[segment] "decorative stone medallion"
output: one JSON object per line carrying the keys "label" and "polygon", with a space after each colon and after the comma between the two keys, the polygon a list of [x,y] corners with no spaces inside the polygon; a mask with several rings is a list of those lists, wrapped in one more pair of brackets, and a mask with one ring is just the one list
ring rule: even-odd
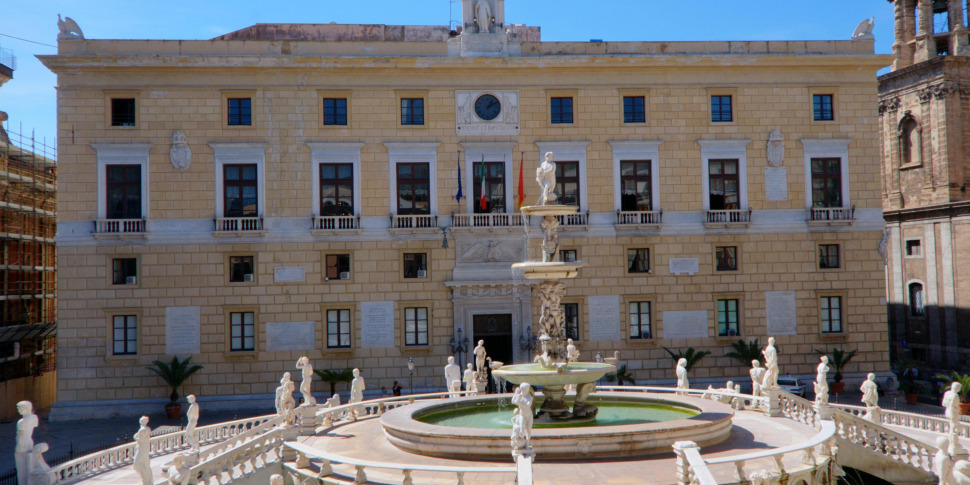
{"label": "decorative stone medallion", "polygon": [[177,130],[171,135],[172,145],[170,152],[170,160],[174,168],[180,171],[187,169],[191,163],[191,151],[187,143],[187,136],[182,132]]}
{"label": "decorative stone medallion", "polygon": [[519,135],[519,99],[517,90],[456,90],[456,131],[458,135],[471,136],[496,135],[494,136]]}

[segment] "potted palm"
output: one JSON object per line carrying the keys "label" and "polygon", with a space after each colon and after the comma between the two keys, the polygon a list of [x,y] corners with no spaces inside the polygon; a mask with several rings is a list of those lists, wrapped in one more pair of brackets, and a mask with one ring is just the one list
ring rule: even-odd
{"label": "potted palm", "polygon": [[185,360],[181,361],[174,355],[170,363],[159,360],[153,362],[154,365],[146,368],[162,378],[171,388],[170,402],[165,405],[165,408],[168,419],[177,419],[181,411],[181,406],[177,401],[179,397],[178,393],[178,389],[190,376],[203,368],[203,366],[195,364],[191,365],[191,357],[187,357]]}
{"label": "potted palm", "polygon": [[675,363],[679,361],[680,357],[686,359],[687,364],[685,369],[689,370],[703,358],[712,353],[709,351],[696,351],[692,346],[682,351],[678,350],[676,353],[667,347],[662,347],[671,357]]}
{"label": "potted palm", "polygon": [[936,376],[936,378],[942,380],[947,388],[954,382],[961,384],[961,389],[959,393],[960,403],[960,411],[961,415],[966,415],[970,414],[970,374],[963,374],[953,371],[949,374],[941,373]]}
{"label": "potted palm", "polygon": [[314,373],[330,385],[330,396],[336,394],[336,384],[340,382],[351,382],[353,379],[352,369],[345,369],[341,371],[327,370],[314,370]]}
{"label": "potted palm", "polygon": [[834,371],[833,381],[830,385],[830,389],[833,394],[840,395],[844,392],[845,384],[842,380],[843,378],[842,372],[846,366],[851,360],[858,350],[844,351],[840,348],[834,348],[830,354],[817,349],[816,352],[821,355],[827,355],[829,358],[829,364]]}
{"label": "potted palm", "polygon": [[907,404],[913,405],[916,404],[918,396],[926,389],[922,385],[910,380],[904,380],[899,383],[898,390],[904,394]]}

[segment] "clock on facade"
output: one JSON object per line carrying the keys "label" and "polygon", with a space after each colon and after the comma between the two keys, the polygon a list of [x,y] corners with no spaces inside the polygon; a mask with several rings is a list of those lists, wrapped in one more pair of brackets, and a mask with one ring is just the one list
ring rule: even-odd
{"label": "clock on facade", "polygon": [[481,119],[485,121],[491,121],[498,117],[502,109],[500,101],[494,96],[490,94],[484,94],[475,100],[475,114]]}

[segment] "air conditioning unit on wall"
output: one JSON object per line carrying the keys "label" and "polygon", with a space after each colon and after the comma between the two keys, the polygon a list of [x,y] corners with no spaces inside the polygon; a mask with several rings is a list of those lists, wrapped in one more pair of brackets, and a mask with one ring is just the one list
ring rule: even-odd
{"label": "air conditioning unit on wall", "polygon": [[243,281],[246,282],[250,282],[254,281],[254,275],[252,274],[244,274],[243,277]]}
{"label": "air conditioning unit on wall", "polygon": [[137,280],[138,279],[134,276],[128,276],[127,278],[126,276],[125,284],[129,285],[133,285],[136,284]]}
{"label": "air conditioning unit on wall", "polygon": [[349,279],[350,275],[350,273],[348,272],[340,272],[339,275],[339,279],[344,280]]}
{"label": "air conditioning unit on wall", "polygon": [[425,270],[418,270],[417,273],[417,278],[423,278],[427,277],[427,271]]}

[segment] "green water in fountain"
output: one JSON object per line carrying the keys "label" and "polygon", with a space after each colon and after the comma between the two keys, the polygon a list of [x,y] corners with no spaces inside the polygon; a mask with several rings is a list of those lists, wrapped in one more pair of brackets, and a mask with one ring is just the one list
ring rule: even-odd
{"label": "green water in fountain", "polygon": [[[546,428],[594,427],[627,425],[669,421],[688,418],[698,415],[696,411],[680,407],[659,404],[609,401],[590,401],[599,408],[595,421],[573,422],[535,422],[534,427],[539,429]],[[439,411],[416,418],[422,422],[442,426],[487,429],[510,429],[514,406],[487,404],[483,404],[473,406]],[[537,403],[535,407],[540,408],[541,403]]]}

